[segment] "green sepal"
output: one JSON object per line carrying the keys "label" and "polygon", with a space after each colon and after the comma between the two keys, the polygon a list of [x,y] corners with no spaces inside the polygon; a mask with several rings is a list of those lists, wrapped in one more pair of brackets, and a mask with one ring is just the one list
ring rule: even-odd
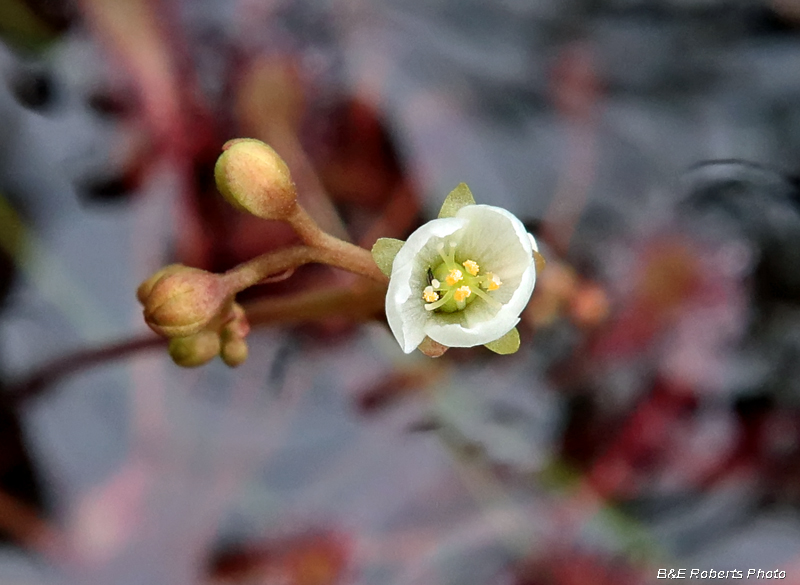
{"label": "green sepal", "polygon": [[485,344],[484,347],[500,355],[506,355],[516,353],[520,346],[520,337],[516,326],[503,336],[495,341]]}
{"label": "green sepal", "polygon": [[445,200],[438,215],[439,218],[455,217],[456,213],[463,207],[476,204],[475,200],[468,186],[462,182],[454,189],[450,193]]}
{"label": "green sepal", "polygon": [[379,238],[373,246],[371,252],[374,260],[379,268],[387,277],[391,276],[393,262],[395,257],[404,244],[402,240],[391,238]]}

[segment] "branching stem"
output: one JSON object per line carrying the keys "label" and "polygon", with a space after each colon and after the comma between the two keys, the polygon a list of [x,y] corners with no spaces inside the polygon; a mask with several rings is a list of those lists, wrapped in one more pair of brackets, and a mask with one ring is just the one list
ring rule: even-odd
{"label": "branching stem", "polygon": [[369,251],[353,244],[341,240],[322,231],[304,209],[299,204],[288,220],[304,244],[267,253],[235,267],[223,275],[232,295],[269,278],[307,263],[322,263],[349,271],[371,279],[380,283],[387,283],[387,278],[378,268]]}

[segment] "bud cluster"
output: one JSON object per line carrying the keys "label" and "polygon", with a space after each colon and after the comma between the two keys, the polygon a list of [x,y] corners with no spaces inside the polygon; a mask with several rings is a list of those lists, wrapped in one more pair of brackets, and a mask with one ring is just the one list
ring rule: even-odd
{"label": "bud cluster", "polygon": [[[246,138],[227,141],[215,166],[215,178],[218,189],[225,199],[236,208],[263,219],[288,222],[301,240],[301,244],[263,254],[220,275],[178,264],[167,266],[145,281],[138,289],[137,295],[144,308],[145,323],[155,332],[170,339],[169,353],[176,364],[187,367],[202,365],[218,355],[228,366],[235,367],[247,360],[248,348],[246,341],[249,325],[242,307],[234,302],[235,295],[253,285],[287,277],[299,266],[310,263],[319,263],[350,271],[385,285],[388,277],[379,269],[369,251],[324,232],[309,213],[298,203],[296,190],[287,165],[273,149],[259,140]],[[295,310],[302,314],[306,307],[299,303]]]}
{"label": "bud cluster", "polygon": [[245,338],[250,329],[243,308],[236,302],[221,276],[206,271],[177,264],[173,264],[162,269],[141,284],[137,291],[137,297],[143,305],[145,322],[155,332],[170,339],[169,354],[176,364],[185,367],[203,366],[219,354],[227,365],[234,367],[244,362],[247,356],[247,346]]}

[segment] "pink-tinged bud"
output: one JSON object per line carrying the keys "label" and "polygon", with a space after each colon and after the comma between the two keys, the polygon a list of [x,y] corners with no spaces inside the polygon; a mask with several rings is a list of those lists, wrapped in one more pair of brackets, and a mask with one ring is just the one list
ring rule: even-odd
{"label": "pink-tinged bud", "polygon": [[171,264],[159,270],[139,285],[136,295],[139,302],[144,305],[148,296],[152,290],[155,283],[165,276],[178,272],[186,267],[181,264]]}
{"label": "pink-tinged bud", "polygon": [[223,152],[215,165],[215,177],[217,186],[221,194],[234,206],[261,218],[282,220],[288,218],[296,207],[296,190],[288,168],[279,155],[269,146],[258,140],[245,138],[228,141],[223,147]]}
{"label": "pink-tinged bud", "polygon": [[179,337],[171,339],[169,346],[169,354],[176,365],[183,367],[197,367],[206,364],[220,353],[220,337],[215,331],[204,330],[187,337]]}
{"label": "pink-tinged bud", "polygon": [[223,341],[221,351],[221,357],[225,364],[231,367],[237,367],[246,361],[248,356],[249,351],[248,346],[245,340],[241,338],[230,338]]}
{"label": "pink-tinged bud", "polygon": [[166,337],[186,337],[199,332],[217,316],[230,299],[230,294],[221,277],[215,274],[195,268],[183,267],[181,269],[160,278],[153,286],[144,303],[144,315],[146,323],[157,333]]}
{"label": "pink-tinged bud", "polygon": [[244,338],[250,333],[250,325],[243,307],[234,301],[231,306],[229,321],[225,322],[222,332],[224,338]]}

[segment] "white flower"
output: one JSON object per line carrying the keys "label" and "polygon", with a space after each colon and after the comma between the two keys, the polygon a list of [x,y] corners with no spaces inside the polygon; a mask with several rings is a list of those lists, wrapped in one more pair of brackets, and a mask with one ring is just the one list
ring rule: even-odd
{"label": "white flower", "polygon": [[[405,353],[411,353],[427,337],[447,347],[468,347],[493,343],[512,332],[518,342],[518,335],[514,329],[532,293],[536,277],[534,251],[538,251],[535,241],[516,217],[503,209],[491,206],[466,203],[462,202],[447,209],[447,201],[439,218],[429,222],[413,233],[398,251],[391,265],[391,274],[386,300],[386,312],[390,328]],[[468,189],[462,184],[459,188],[471,197]],[[440,217],[448,212],[454,212],[452,217]]]}

